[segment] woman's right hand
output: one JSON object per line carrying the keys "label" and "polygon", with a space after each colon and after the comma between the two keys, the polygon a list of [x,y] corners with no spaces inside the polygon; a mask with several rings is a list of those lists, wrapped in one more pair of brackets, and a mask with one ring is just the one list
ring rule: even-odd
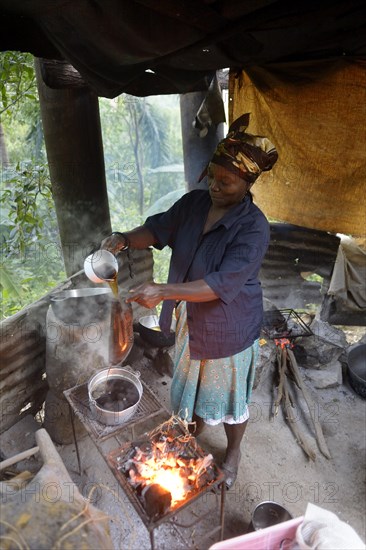
{"label": "woman's right hand", "polygon": [[127,248],[128,244],[127,238],[123,234],[119,233],[113,233],[109,236],[101,241],[100,248],[105,249],[111,252],[115,255],[123,249]]}

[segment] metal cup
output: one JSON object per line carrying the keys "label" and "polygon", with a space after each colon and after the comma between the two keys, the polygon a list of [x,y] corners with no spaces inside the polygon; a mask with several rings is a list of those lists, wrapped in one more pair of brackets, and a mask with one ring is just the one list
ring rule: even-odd
{"label": "metal cup", "polygon": [[84,262],[84,271],[86,276],[93,282],[98,283],[102,283],[110,281],[114,279],[118,270],[118,261],[112,253],[104,249],[100,249],[86,258]]}

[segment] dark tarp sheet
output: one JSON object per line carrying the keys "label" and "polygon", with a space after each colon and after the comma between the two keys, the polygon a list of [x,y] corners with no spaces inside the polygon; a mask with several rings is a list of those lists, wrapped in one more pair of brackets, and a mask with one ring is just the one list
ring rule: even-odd
{"label": "dark tarp sheet", "polygon": [[99,96],[114,97],[123,92],[139,96],[169,93],[182,93],[207,89],[215,70],[222,68],[244,68],[263,65],[287,59],[296,62],[306,59],[314,60],[345,55],[350,58],[366,58],[366,6],[364,0],[309,0],[302,2],[290,0],[134,0],[53,0],[0,0],[1,31],[0,36],[0,50],[14,50],[29,51],[38,57],[51,58],[65,58],[76,68]]}

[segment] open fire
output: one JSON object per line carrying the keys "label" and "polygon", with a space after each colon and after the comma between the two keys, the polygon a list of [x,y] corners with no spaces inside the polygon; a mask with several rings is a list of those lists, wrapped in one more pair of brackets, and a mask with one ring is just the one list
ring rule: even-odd
{"label": "open fire", "polygon": [[189,433],[187,425],[178,418],[174,416],[146,435],[144,439],[130,444],[127,448],[121,449],[119,453],[114,452],[113,460],[118,469],[135,493],[150,518],[157,518],[177,508],[205,488],[216,481],[220,475],[211,454],[205,455],[202,449],[198,446],[195,438]]}

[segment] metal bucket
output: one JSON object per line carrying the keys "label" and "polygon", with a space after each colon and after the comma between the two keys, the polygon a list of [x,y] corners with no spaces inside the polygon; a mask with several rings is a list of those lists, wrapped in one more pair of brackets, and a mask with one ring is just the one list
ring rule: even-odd
{"label": "metal bucket", "polygon": [[272,501],[264,501],[257,505],[253,512],[252,517],[251,523],[249,527],[248,531],[256,531],[262,529],[293,519],[293,517],[284,507],[277,503]]}
{"label": "metal bucket", "polygon": [[[133,371],[125,367],[112,367],[101,370],[97,373],[89,380],[88,387],[88,391],[90,408],[95,419],[103,424],[110,425],[118,425],[126,422],[135,414],[141,399],[143,392],[143,387],[139,379],[140,375],[140,371]],[[111,411],[103,408],[97,403],[93,396],[93,391],[102,384],[115,379],[120,379],[129,381],[135,386],[139,394],[139,397],[137,402],[131,406],[120,411]]]}

